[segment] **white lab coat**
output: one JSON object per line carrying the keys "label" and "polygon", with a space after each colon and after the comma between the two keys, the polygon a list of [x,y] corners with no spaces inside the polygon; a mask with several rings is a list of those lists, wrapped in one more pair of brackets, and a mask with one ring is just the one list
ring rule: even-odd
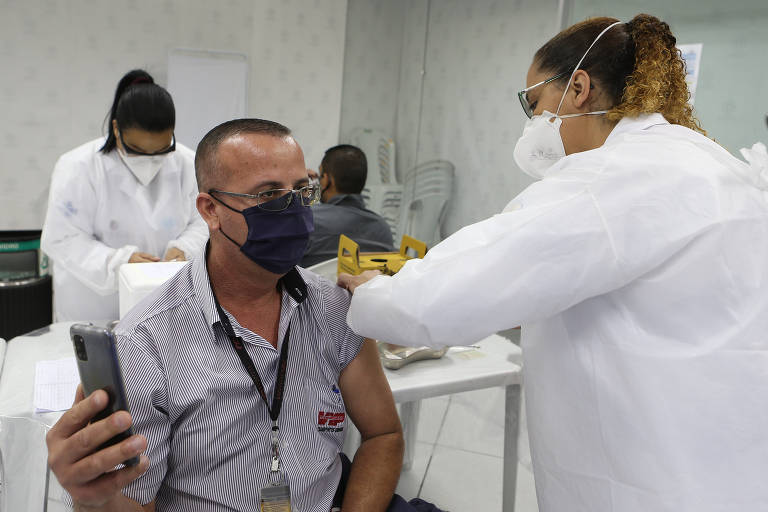
{"label": "white lab coat", "polygon": [[100,137],[60,156],[53,172],[47,213],[42,235],[41,248],[52,259],[54,266],[54,291],[56,318],[60,321],[117,319],[119,314],[117,273],[120,265],[127,263],[133,252],[140,251],[162,258],[168,248],[176,247],[189,256],[199,249],[207,238],[208,231],[195,206],[197,187],[194,171],[194,152],[177,142],[176,151],[169,154],[159,172],[148,186],[141,185],[115,151],[105,154],[99,151],[105,139]]}
{"label": "white lab coat", "polygon": [[355,291],[347,321],[358,334],[406,345],[468,344],[498,330],[521,325],[528,421],[539,506],[542,512],[768,511],[768,273],[768,205],[766,193],[740,177],[750,169],[715,143],[686,128],[668,124],[660,114],[621,120],[601,148],[566,157],[510,203],[501,214],[462,229],[432,249],[422,261],[409,261],[395,277],[378,277]]}

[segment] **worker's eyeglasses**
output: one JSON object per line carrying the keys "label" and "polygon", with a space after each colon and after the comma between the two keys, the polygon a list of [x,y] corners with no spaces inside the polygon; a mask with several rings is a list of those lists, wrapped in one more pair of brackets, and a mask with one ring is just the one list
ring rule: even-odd
{"label": "worker's eyeglasses", "polygon": [[531,104],[528,99],[527,92],[539,86],[544,85],[564,77],[568,75],[568,72],[564,72],[557,75],[529,87],[523,90],[518,93],[519,100],[524,112],[529,119],[533,117],[536,103]]}
{"label": "worker's eyeglasses", "polygon": [[150,153],[144,152],[140,150],[133,148],[125,143],[122,136],[122,132],[118,130],[118,136],[123,147],[125,152],[130,155],[145,156],[155,156],[167,154],[174,151],[176,146],[175,133],[172,136],[172,141],[170,145],[164,149],[156,152]]}
{"label": "worker's eyeglasses", "polygon": [[235,210],[213,195],[215,194],[221,194],[244,199],[249,203],[265,211],[281,211],[287,209],[294,199],[301,202],[302,205],[307,207],[315,204],[319,201],[320,193],[319,187],[313,185],[309,185],[296,190],[290,189],[273,189],[260,192],[256,194],[249,194],[229,192],[213,189],[209,189],[208,193],[220,202],[229,208]]}

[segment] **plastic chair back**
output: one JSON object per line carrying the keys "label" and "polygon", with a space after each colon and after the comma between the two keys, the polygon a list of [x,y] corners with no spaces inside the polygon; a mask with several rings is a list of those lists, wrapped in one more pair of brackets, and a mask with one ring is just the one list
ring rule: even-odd
{"label": "plastic chair back", "polygon": [[374,186],[382,184],[393,184],[397,183],[395,167],[396,160],[395,145],[393,139],[382,132],[369,128],[358,128],[352,132],[348,139],[350,144],[357,146],[365,153],[367,161],[368,171],[366,183],[367,186]]}
{"label": "plastic chair back", "polygon": [[450,162],[442,160],[434,160],[419,165],[413,169],[406,175],[403,187],[400,220],[398,226],[398,235],[408,235],[426,242],[430,248],[442,239],[440,229],[447,212],[448,202],[451,197],[454,175],[454,166]]}

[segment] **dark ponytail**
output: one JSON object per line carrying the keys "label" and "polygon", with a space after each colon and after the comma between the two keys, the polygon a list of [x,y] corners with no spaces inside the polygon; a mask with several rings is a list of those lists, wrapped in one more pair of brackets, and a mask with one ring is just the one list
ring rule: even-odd
{"label": "dark ponytail", "polygon": [[[652,16],[645,14],[639,14],[629,22],[617,25],[606,31],[589,52],[579,68],[585,70],[607,96],[608,104],[599,107],[610,111],[605,117],[613,122],[625,117],[634,117],[642,114],[661,113],[670,123],[677,124],[705,133],[688,103],[689,94],[685,80],[685,64],[676,46],[676,41],[667,24]],[[563,30],[538,50],[533,61],[542,70],[565,75],[559,82],[564,85],[568,80],[573,69],[600,32],[618,20],[612,18],[603,17],[588,19]]]}
{"label": "dark ponytail", "polygon": [[152,132],[161,132],[175,127],[175,110],[171,96],[165,89],[154,83],[153,77],[143,70],[137,69],[129,72],[121,78],[117,86],[107,122],[107,140],[100,150],[106,154],[116,148],[116,139],[112,126],[113,120],[117,120],[117,124],[120,129],[137,128]]}

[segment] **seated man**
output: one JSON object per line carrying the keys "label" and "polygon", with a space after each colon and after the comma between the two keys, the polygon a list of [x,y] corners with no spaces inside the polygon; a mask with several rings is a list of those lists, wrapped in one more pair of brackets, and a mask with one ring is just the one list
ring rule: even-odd
{"label": "seated man", "polygon": [[[208,226],[210,237],[206,250],[133,311],[115,329],[131,414],[122,411],[89,425],[88,421],[107,404],[107,394],[100,390],[85,398],[80,388],[74,407],[63,415],[48,435],[49,464],[64,488],[72,495],[76,510],[189,511],[259,510],[264,494],[289,491],[293,510],[327,512],[343,498],[343,511],[384,511],[392,498],[402,463],[403,437],[392,397],[373,342],[354,335],[345,322],[350,295],[334,284],[297,267],[313,225],[310,205],[317,195],[309,185],[302,150],[284,126],[269,121],[246,119],[227,122],[211,130],[199,144],[195,161],[199,190],[196,207]],[[348,415],[362,433],[362,443],[351,465],[340,457]],[[132,421],[135,435],[113,447],[98,449],[103,442],[128,428]],[[111,471],[117,464],[142,452],[139,465]],[[343,492],[339,487],[343,467],[350,472]]]}
{"label": "seated man", "polygon": [[393,243],[390,227],[384,219],[374,212],[366,209],[361,195],[367,176],[367,163],[365,154],[357,147],[349,145],[338,145],[327,150],[321,163],[320,169],[321,199],[323,203],[314,208],[315,231],[310,237],[310,242],[301,264],[306,267],[334,258],[338,253],[339,235],[344,234],[359,244],[361,251],[393,251]]}

